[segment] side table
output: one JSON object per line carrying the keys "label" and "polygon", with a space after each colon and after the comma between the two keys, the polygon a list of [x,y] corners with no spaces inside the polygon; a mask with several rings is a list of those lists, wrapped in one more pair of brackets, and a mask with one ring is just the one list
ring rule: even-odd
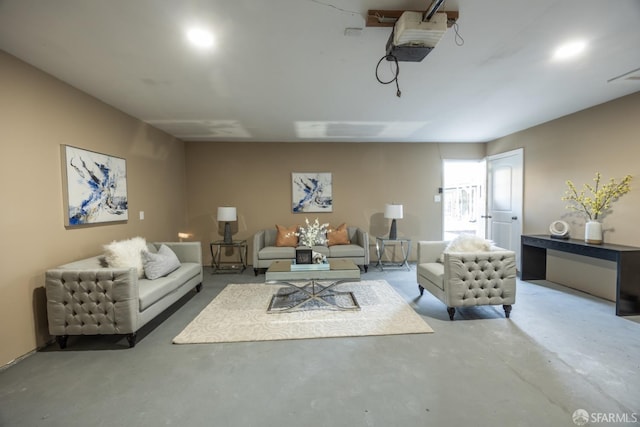
{"label": "side table", "polygon": [[[376,237],[376,252],[378,260],[376,266],[380,268],[381,271],[384,271],[384,267],[402,268],[405,267],[410,271],[411,269],[407,261],[410,253],[411,244],[411,240],[403,238],[391,239],[384,237]],[[382,258],[384,254],[385,246],[389,245],[395,245],[400,247],[402,254],[402,261],[399,263],[394,263],[393,261],[383,262]]]}
{"label": "side table", "polygon": [[[240,240],[227,243],[222,240],[218,240],[210,243],[210,248],[212,259],[211,268],[212,266],[212,273],[222,273],[233,272],[242,273],[247,267],[248,244],[246,240]],[[230,248],[231,251],[235,252],[237,247],[238,258],[239,256],[238,262],[232,261],[221,261],[221,257],[222,253],[225,248]]]}

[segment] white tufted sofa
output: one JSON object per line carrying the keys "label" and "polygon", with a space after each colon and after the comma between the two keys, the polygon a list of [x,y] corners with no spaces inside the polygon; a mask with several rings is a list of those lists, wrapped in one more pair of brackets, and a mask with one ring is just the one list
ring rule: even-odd
{"label": "white tufted sofa", "polygon": [[[464,307],[484,305],[503,305],[505,316],[509,317],[511,306],[515,303],[516,287],[516,265],[515,252],[493,246],[489,252],[443,252],[448,245],[448,241],[419,241],[417,249],[417,278],[420,294],[426,289],[441,301],[446,304],[450,319],[453,320],[456,307]],[[442,256],[443,262],[438,261]]]}
{"label": "white tufted sofa", "polygon": [[69,335],[93,335],[126,334],[130,348],[136,345],[136,331],[170,306],[192,289],[201,290],[203,275],[201,246],[200,242],[163,242],[161,243],[148,243],[149,249],[157,249],[163,243],[170,247],[177,256],[181,263],[180,267],[166,276],[154,280],[140,279],[135,268],[109,268],[104,266],[104,256],[100,255],[77,261],[46,271],[45,283],[49,332],[56,337],[59,347],[65,349]]}

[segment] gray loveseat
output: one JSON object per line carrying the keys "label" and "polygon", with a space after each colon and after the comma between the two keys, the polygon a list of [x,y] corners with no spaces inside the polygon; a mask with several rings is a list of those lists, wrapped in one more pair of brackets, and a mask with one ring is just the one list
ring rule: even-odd
{"label": "gray loveseat", "polygon": [[[351,243],[346,245],[322,246],[313,246],[312,249],[323,254],[329,259],[347,259],[352,261],[357,265],[363,267],[366,273],[370,261],[369,246],[369,238],[368,233],[357,227],[347,227],[347,232]],[[265,269],[269,267],[273,261],[283,261],[295,259],[295,247],[276,247],[277,229],[273,228],[258,231],[254,236],[253,253],[253,266],[256,277],[261,269]]]}
{"label": "gray loveseat", "polygon": [[201,242],[163,242],[147,244],[152,252],[164,243],[176,254],[181,264],[179,268],[166,276],[153,280],[138,278],[137,269],[111,268],[105,267],[103,254],[77,261],[46,271],[45,286],[46,290],[49,333],[55,336],[60,347],[65,348],[69,335],[91,335],[126,334],[130,348],[136,345],[136,332],[143,326],[174,303],[192,289],[201,290],[203,276]]}

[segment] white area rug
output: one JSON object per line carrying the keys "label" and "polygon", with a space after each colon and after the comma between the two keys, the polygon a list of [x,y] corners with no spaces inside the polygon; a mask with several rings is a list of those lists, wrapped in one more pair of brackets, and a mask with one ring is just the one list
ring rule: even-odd
{"label": "white area rug", "polygon": [[177,344],[280,340],[331,337],[430,333],[434,333],[431,328],[402,298],[385,280],[347,283],[338,286],[336,290],[353,292],[361,307],[359,311],[311,310],[268,314],[266,311],[271,298],[281,286],[262,284],[230,284],[172,341]]}

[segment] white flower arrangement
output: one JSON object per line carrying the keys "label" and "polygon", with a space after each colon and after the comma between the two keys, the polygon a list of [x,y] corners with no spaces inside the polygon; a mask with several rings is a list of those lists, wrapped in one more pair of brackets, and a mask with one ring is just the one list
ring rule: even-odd
{"label": "white flower arrangement", "polygon": [[315,245],[321,245],[325,244],[327,240],[326,235],[329,225],[328,223],[320,224],[317,217],[313,223],[309,222],[308,218],[305,219],[306,227],[300,227],[298,232],[294,234],[299,237],[299,244],[302,246],[306,246],[311,247]]}

